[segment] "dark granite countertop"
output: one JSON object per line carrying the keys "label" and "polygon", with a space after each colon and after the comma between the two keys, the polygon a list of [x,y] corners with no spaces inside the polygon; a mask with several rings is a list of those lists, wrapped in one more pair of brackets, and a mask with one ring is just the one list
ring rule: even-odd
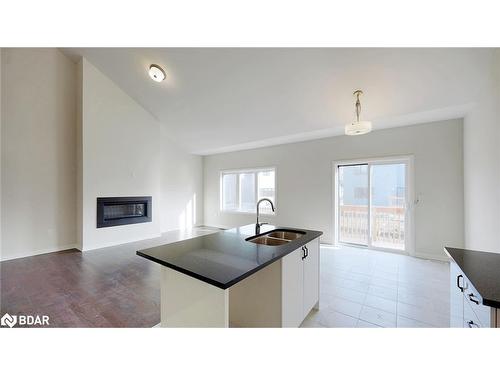
{"label": "dark granite countertop", "polygon": [[481,296],[484,304],[491,307],[500,308],[500,254],[495,253],[445,247],[447,254],[453,259]]}
{"label": "dark granite countertop", "polygon": [[304,232],[303,236],[291,242],[278,246],[271,246],[261,245],[246,241],[246,238],[255,236],[255,224],[252,224],[182,241],[137,251],[137,255],[178,271],[220,288],[226,289],[316,238],[321,236],[323,232],[303,229],[278,227],[271,225],[265,225],[261,227],[260,233],[264,234],[276,229],[286,229]]}

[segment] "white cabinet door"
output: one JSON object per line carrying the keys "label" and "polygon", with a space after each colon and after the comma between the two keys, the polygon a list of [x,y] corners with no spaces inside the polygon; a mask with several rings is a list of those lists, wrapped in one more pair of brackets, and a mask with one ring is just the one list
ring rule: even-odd
{"label": "white cabinet door", "polygon": [[306,245],[307,248],[306,257],[303,261],[304,265],[304,292],[303,317],[306,317],[319,300],[319,275],[320,259],[319,240],[315,239]]}
{"label": "white cabinet door", "polygon": [[494,315],[495,311],[490,307],[482,304],[482,298],[479,293],[468,279],[466,279],[467,287],[468,287],[466,291],[464,291],[464,315],[465,313],[465,304],[469,304],[476,316],[480,323],[481,327],[488,328],[492,327],[492,323],[495,319]]}
{"label": "white cabinet door", "polygon": [[469,303],[466,299],[467,297],[465,296],[463,297],[464,301],[464,308],[463,323],[463,327],[466,328],[483,328],[483,326],[477,317]]}
{"label": "white cabinet door", "polygon": [[282,258],[282,327],[299,327],[303,320],[303,294],[304,272],[303,260],[302,259],[303,253],[301,248],[300,248]]}
{"label": "white cabinet door", "polygon": [[465,287],[465,279],[460,269],[452,259],[450,262],[450,327],[458,328],[463,326],[464,318],[464,295],[459,287]]}

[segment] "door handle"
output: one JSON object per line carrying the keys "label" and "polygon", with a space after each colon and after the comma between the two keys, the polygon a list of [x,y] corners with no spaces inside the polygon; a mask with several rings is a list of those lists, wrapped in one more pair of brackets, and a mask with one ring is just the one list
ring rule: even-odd
{"label": "door handle", "polygon": [[301,258],[303,261],[306,257],[305,247],[303,245],[302,248],[301,248],[303,252],[303,254]]}
{"label": "door handle", "polygon": [[308,250],[307,246],[304,246],[304,247],[306,251],[305,256],[307,259],[308,255]]}
{"label": "door handle", "polygon": [[479,328],[479,325],[475,323],[471,320],[467,322],[467,323],[470,329],[471,328]]}
{"label": "door handle", "polygon": [[457,287],[462,291],[460,292],[464,292],[464,288],[460,286],[460,278],[463,278],[463,275],[458,275],[457,278]]}
{"label": "door handle", "polygon": [[468,296],[470,301],[474,302],[475,304],[479,305],[479,300],[474,299],[473,296],[474,298],[474,294],[472,293],[471,292]]}

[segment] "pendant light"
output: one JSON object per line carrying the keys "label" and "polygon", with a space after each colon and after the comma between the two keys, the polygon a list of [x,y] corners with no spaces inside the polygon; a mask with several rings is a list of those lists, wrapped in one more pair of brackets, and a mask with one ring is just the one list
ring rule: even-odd
{"label": "pendant light", "polygon": [[356,98],[356,102],[355,106],[356,110],[356,121],[345,125],[345,135],[359,135],[369,133],[372,129],[372,123],[369,121],[360,121],[361,104],[360,103],[359,96],[364,93],[360,90],[356,90],[353,94]]}

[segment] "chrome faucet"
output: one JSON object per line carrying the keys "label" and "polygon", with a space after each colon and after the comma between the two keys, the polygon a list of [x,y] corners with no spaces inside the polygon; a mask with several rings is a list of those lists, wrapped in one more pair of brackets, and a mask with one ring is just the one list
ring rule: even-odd
{"label": "chrome faucet", "polygon": [[274,212],[275,211],[273,203],[270,199],[266,198],[261,198],[257,203],[256,209],[257,213],[256,228],[256,234],[259,234],[260,232],[260,227],[265,224],[269,224],[267,223],[259,223],[259,205],[264,201],[266,201],[270,203],[272,211]]}

